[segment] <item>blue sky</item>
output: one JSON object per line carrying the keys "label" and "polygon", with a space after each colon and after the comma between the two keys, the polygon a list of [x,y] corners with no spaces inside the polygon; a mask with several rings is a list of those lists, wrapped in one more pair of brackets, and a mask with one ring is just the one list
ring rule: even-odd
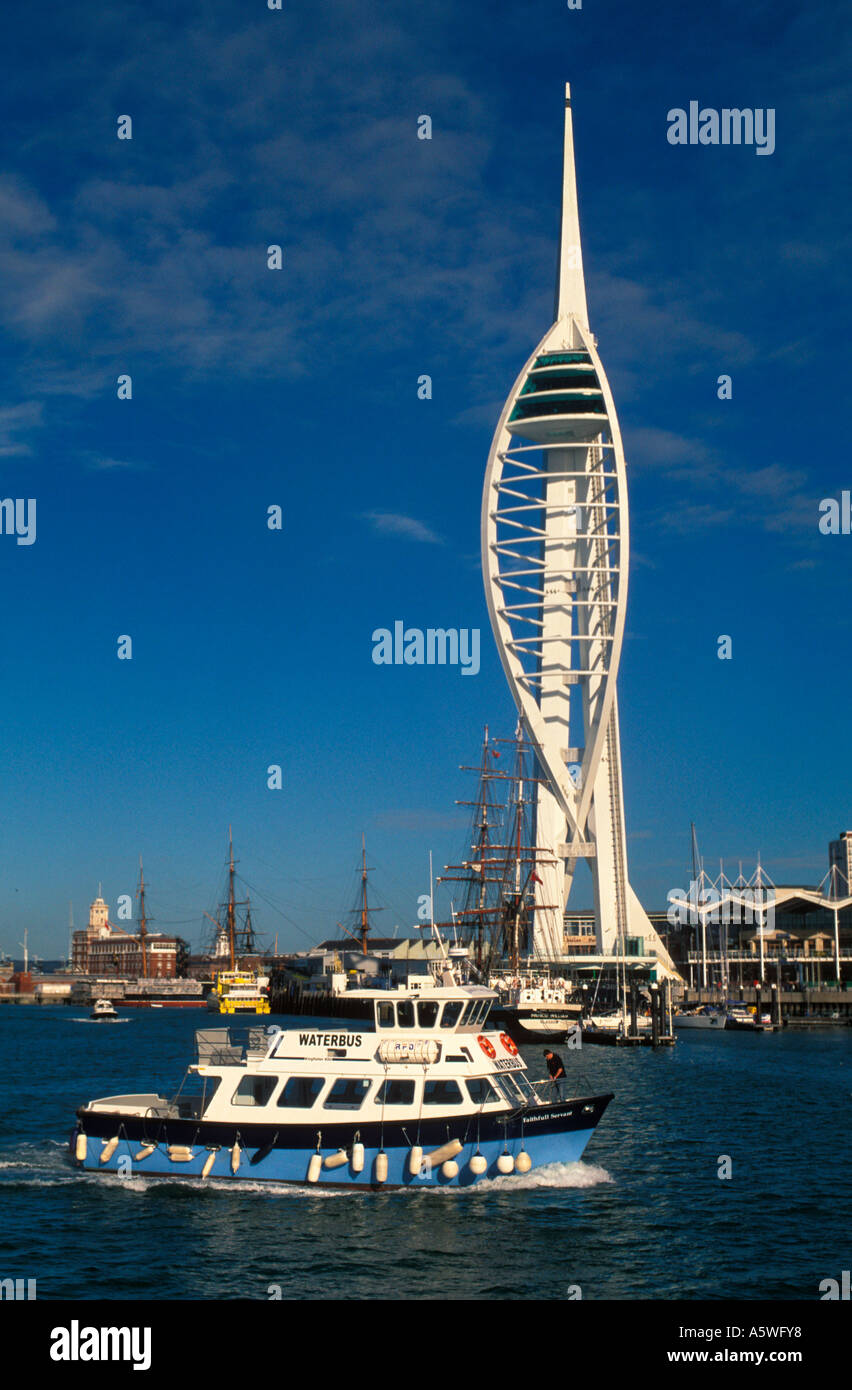
{"label": "blue sky", "polygon": [[[0,449],[4,497],[37,498],[37,543],[24,547],[0,535],[0,580],[7,595],[0,652],[4,759],[0,813],[0,947],[11,953],[23,932],[45,957],[64,951],[69,899],[80,924],[100,879],[109,901],[134,890],[138,854],[144,854],[153,913],[197,942],[219,886],[230,822],[245,877],[258,888],[257,927],[294,949],[329,933],[348,908],[363,829],[387,930],[414,922],[431,848],[439,865],[463,852],[470,784],[457,765],[475,760],[483,724],[509,735],[514,712],[490,634],[478,558],[480,490],[493,427],[518,369],[550,323],[558,226],[563,82],[572,81],[580,208],[590,317],[619,411],[629,471],[633,565],[619,689],[631,878],[649,909],[688,879],[690,819],[708,860],[762,857],[777,882],[816,882],[827,869],[826,841],[851,824],[849,711],[851,537],[818,533],[818,502],[852,486],[848,449],[850,67],[848,14],[843,4],[723,3],[705,8],[585,0],[579,12],[551,3],[446,4],[213,3],[9,8],[6,21],[0,172]],[[393,623],[482,629],[482,671],[373,665],[371,632]],[[776,110],[776,151],[669,145],[667,110],[700,104]],[[284,766],[284,790],[266,789],[268,764]],[[116,377],[132,374],[133,401],[116,400]],[[133,661],[117,661],[117,637],[133,636]],[[133,141],[115,138],[120,114],[133,116]],[[270,243],[283,246],[283,270],[265,268]],[[733,400],[716,399],[719,374],[733,376]],[[433,376],[433,400],[417,400],[419,374]],[[265,527],[270,504],[283,507],[282,532]],[[432,141],[415,138],[421,113],[433,117]],[[721,633],[733,636],[733,660],[716,659]]]}

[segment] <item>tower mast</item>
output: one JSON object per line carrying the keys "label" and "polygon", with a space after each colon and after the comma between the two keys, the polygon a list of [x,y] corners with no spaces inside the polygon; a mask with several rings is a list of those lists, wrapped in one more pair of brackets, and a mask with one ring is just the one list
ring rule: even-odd
{"label": "tower mast", "polygon": [[233,851],[232,829],[229,824],[229,887],[227,911],[227,927],[230,964],[229,968],[232,972],[236,969],[235,916],[235,890],[234,886],[235,866]]}
{"label": "tower mast", "polygon": [[362,860],[361,881],[362,885],[361,900],[360,939],[362,953],[366,955],[368,950],[367,942],[370,928],[367,900],[367,878],[368,872],[366,864],[365,836],[362,831]]}
{"label": "tower mast", "polygon": [[140,854],[140,886],[138,891],[139,901],[139,930],[142,967],[142,977],[147,979],[147,954],[146,949],[147,927],[147,918],[145,908],[145,889],[142,857]]}
{"label": "tower mast", "polygon": [[579,223],[579,210],[576,184],[570,84],[565,85],[563,179],[557,276],[555,299],[554,322],[570,314],[588,330],[588,318]]}

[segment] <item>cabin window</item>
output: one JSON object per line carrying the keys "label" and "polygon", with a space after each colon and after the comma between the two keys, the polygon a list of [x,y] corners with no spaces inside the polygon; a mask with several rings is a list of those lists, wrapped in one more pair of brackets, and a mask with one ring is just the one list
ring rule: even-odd
{"label": "cabin window", "polygon": [[379,1028],[393,1028],[395,1023],[394,1007],[392,1003],[382,1002],[377,1005],[377,1019]]}
{"label": "cabin window", "polygon": [[463,1005],[463,1001],[457,1000],[448,1001],[444,1006],[443,1013],[441,1020],[441,1027],[446,1028],[454,1028],[458,1021]]}
{"label": "cabin window", "polygon": [[204,1113],[211,1103],[221,1083],[222,1077],[209,1077],[205,1076],[200,1107],[200,1113]]}
{"label": "cabin window", "polygon": [[400,1080],[386,1080],[382,1083],[376,1096],[376,1103],[383,1105],[413,1105],[415,1090],[415,1081],[406,1079]]}
{"label": "cabin window", "polygon": [[418,1025],[422,1028],[433,1028],[436,1024],[440,1007],[439,1003],[435,1001],[422,1001],[417,1004],[417,1011]]}
{"label": "cabin window", "polygon": [[397,1004],[397,1020],[399,1028],[409,1028],[414,1026],[414,1004],[410,1001],[402,1001]]}
{"label": "cabin window", "polygon": [[455,1080],[450,1079],[446,1080],[439,1080],[425,1081],[423,1105],[453,1105],[462,1103],[462,1094],[458,1084]]}
{"label": "cabin window", "polygon": [[470,1000],[466,1005],[460,1021],[460,1026],[468,1026],[474,1024],[478,1017],[480,1002],[479,1000]]}
{"label": "cabin window", "polygon": [[313,1105],[323,1086],[323,1078],[313,1077],[294,1076],[289,1078],[281,1092],[278,1101],[279,1106],[298,1108],[309,1108]]}
{"label": "cabin window", "polygon": [[483,1077],[469,1080],[465,1083],[471,1100],[475,1105],[480,1106],[501,1100],[501,1093],[488,1078]]}
{"label": "cabin window", "polygon": [[362,1104],[372,1084],[369,1079],[344,1077],[337,1080],[332,1087],[324,1103],[324,1108],[345,1109],[358,1109]]}
{"label": "cabin window", "polygon": [[277,1084],[277,1077],[248,1075],[243,1077],[232,1098],[232,1105],[253,1106],[263,1106],[267,1105]]}

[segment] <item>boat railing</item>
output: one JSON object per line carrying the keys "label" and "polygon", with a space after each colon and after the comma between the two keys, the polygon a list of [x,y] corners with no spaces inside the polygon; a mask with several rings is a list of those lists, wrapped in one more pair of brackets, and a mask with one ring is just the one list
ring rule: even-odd
{"label": "boat railing", "polygon": [[195,1035],[198,1065],[239,1065],[250,1058],[258,1059],[266,1056],[272,1038],[264,1026],[246,1026],[244,1027],[205,1029],[197,1030]]}
{"label": "boat railing", "polygon": [[[570,1078],[566,1076],[557,1079],[547,1078],[530,1083],[532,1087],[536,1089],[538,1104],[549,1104],[557,1101],[575,1101],[594,1094],[591,1083],[586,1075],[581,1073],[574,1073]],[[581,1089],[577,1090],[578,1082]]]}

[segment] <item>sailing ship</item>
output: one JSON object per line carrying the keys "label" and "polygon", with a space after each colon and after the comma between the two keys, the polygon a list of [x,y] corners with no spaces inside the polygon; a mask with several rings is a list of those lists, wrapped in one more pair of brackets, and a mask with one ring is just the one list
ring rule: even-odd
{"label": "sailing ship", "polygon": [[[513,740],[491,739],[486,726],[479,768],[461,769],[478,772],[478,792],[475,802],[458,802],[473,807],[470,859],[447,868],[439,881],[463,884],[461,905],[453,910],[452,925],[456,939],[470,950],[473,967],[500,995],[494,1016],[516,1040],[563,1040],[581,1016],[582,1006],[568,980],[550,975],[549,965],[536,957],[533,924],[534,910],[562,913],[561,905],[536,903],[535,889],[542,881],[536,869],[553,862],[552,854],[537,845],[534,830],[535,789],[540,784],[533,750],[519,723]],[[508,765],[495,766],[510,750]]]}
{"label": "sailing ship", "polygon": [[[334,953],[325,969],[309,976],[299,973],[293,968],[274,972],[271,978],[271,991],[274,1014],[287,1017],[323,1019],[347,1018],[357,1020],[373,1017],[371,1008],[360,997],[357,987],[373,981],[384,986],[390,983],[387,973],[388,963],[374,955],[371,943],[371,917],[384,909],[369,903],[368,879],[372,869],[368,867],[365,837],[362,833],[357,903],[349,915],[358,919],[351,927],[337,922],[338,928],[351,943],[351,952],[346,952],[342,944],[335,943]],[[349,954],[349,970],[343,954]]]}
{"label": "sailing ship", "polygon": [[214,952],[220,959],[227,958],[228,968],[217,971],[214,987],[207,999],[207,1006],[211,1011],[224,1015],[248,1014],[267,1015],[271,1012],[267,978],[248,968],[239,968],[240,958],[254,956],[256,946],[249,898],[237,902],[235,888],[236,876],[232,834],[229,826],[228,902],[221,905],[218,918],[209,918],[217,928]]}

